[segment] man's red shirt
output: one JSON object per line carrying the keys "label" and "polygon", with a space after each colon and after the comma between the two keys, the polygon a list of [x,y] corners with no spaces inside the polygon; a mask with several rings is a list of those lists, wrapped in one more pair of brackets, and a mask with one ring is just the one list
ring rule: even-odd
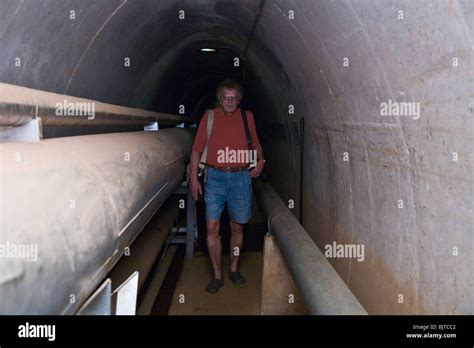
{"label": "man's red shirt", "polygon": [[[238,108],[230,115],[225,115],[220,107],[213,109],[214,113],[214,118],[213,125],[210,137],[208,141],[208,150],[206,163],[214,166],[231,167],[238,167],[249,164],[246,162],[238,162],[233,163],[228,161],[223,163],[218,161],[218,151],[221,150],[219,160],[223,158],[222,153],[226,152],[227,146],[227,153],[231,153],[231,150],[237,151],[240,150],[248,150],[244,126],[240,107]],[[203,152],[206,144],[208,112],[207,109],[200,122],[192,150]],[[260,143],[257,135],[253,113],[249,111],[246,111],[250,135],[251,146],[254,150]],[[236,160],[242,159],[241,156],[237,156]],[[226,159],[229,160],[228,155]]]}

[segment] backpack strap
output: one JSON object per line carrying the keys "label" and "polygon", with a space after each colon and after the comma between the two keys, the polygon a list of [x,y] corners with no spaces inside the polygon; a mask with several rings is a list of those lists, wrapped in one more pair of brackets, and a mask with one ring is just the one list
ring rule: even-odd
{"label": "backpack strap", "polygon": [[242,107],[241,109],[242,117],[244,125],[246,138],[246,141],[249,149],[251,148],[251,144],[249,128],[248,123],[246,112]]}
{"label": "backpack strap", "polygon": [[[243,108],[241,109],[243,122],[244,124],[246,139],[247,144],[250,151],[256,151],[251,149],[251,143],[249,127],[247,117],[246,112]],[[256,166],[256,158],[252,160],[252,158],[250,155],[250,167],[252,167]]]}
{"label": "backpack strap", "polygon": [[207,129],[207,133],[206,144],[203,152],[200,159],[199,168],[204,169],[204,168],[206,164],[208,148],[208,141],[210,137],[213,125],[214,117],[214,113],[212,109],[208,109]]}

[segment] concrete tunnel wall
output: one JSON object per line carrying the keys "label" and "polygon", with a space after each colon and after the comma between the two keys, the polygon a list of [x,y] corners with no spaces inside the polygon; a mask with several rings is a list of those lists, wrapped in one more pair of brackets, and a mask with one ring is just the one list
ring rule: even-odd
{"label": "concrete tunnel wall", "polygon": [[[474,2],[469,0],[397,1],[267,0],[246,56],[245,105],[256,114],[259,133],[272,171],[272,184],[284,201],[296,200],[295,215],[299,210],[299,118],[305,119],[304,159],[303,226],[324,253],[327,244],[362,244],[365,248],[364,262],[353,258],[329,258],[331,263],[370,314],[474,314],[474,268],[472,151],[474,88]],[[212,96],[217,82],[226,76],[242,77],[243,69],[232,65],[234,56],[242,56],[249,39],[260,1],[54,0],[0,0],[0,82],[175,114],[180,104],[187,106],[187,116],[199,116]],[[420,116],[382,116],[381,105],[390,101],[420,103]],[[210,45],[220,47],[220,53],[212,56],[199,54],[198,48]],[[52,136],[73,134],[66,130],[52,130]],[[124,67],[124,57],[130,57],[131,67]],[[179,20],[180,10],[184,10],[185,18]],[[289,104],[294,106],[294,114],[289,114]],[[75,19],[70,18],[71,10],[75,10]]]}

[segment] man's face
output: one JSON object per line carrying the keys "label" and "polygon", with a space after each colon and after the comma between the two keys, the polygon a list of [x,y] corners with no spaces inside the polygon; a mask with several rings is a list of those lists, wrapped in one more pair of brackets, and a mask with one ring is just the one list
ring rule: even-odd
{"label": "man's face", "polygon": [[226,113],[231,113],[235,111],[240,101],[237,90],[231,89],[226,89],[224,88],[221,93],[219,100],[219,103],[223,109]]}

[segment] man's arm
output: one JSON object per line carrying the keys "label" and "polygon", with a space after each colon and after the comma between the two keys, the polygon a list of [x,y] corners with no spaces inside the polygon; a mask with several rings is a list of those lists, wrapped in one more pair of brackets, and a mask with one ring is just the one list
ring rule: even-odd
{"label": "man's arm", "polygon": [[192,149],[189,167],[190,185],[191,190],[194,200],[198,200],[198,193],[202,194],[202,188],[197,178],[197,174],[200,158],[201,160],[201,155],[204,150],[207,140],[207,111],[201,119]]}
{"label": "man's arm", "polygon": [[190,186],[192,195],[195,202],[198,198],[198,194],[202,194],[202,189],[201,185],[198,180],[197,176],[197,172],[201,156],[201,152],[194,150],[192,150],[192,152],[190,160]]}
{"label": "man's arm", "polygon": [[190,179],[193,180],[197,180],[197,172],[201,155],[202,153],[198,151],[194,150],[192,150],[192,152],[190,160]]}
{"label": "man's arm", "polygon": [[257,165],[248,173],[252,177],[258,177],[263,170],[265,162],[264,157],[263,149],[258,138],[254,117],[252,112],[249,112],[249,123],[251,143],[252,150],[256,150],[257,154]]}
{"label": "man's arm", "polygon": [[259,143],[255,149],[257,152],[257,162],[261,160],[262,160],[266,159],[264,158],[263,149],[261,145]]}
{"label": "man's arm", "polygon": [[261,173],[263,170],[265,162],[264,158],[263,149],[259,143],[258,145],[253,149],[257,151],[257,165],[251,171],[250,169],[249,175],[252,177],[258,177]]}

